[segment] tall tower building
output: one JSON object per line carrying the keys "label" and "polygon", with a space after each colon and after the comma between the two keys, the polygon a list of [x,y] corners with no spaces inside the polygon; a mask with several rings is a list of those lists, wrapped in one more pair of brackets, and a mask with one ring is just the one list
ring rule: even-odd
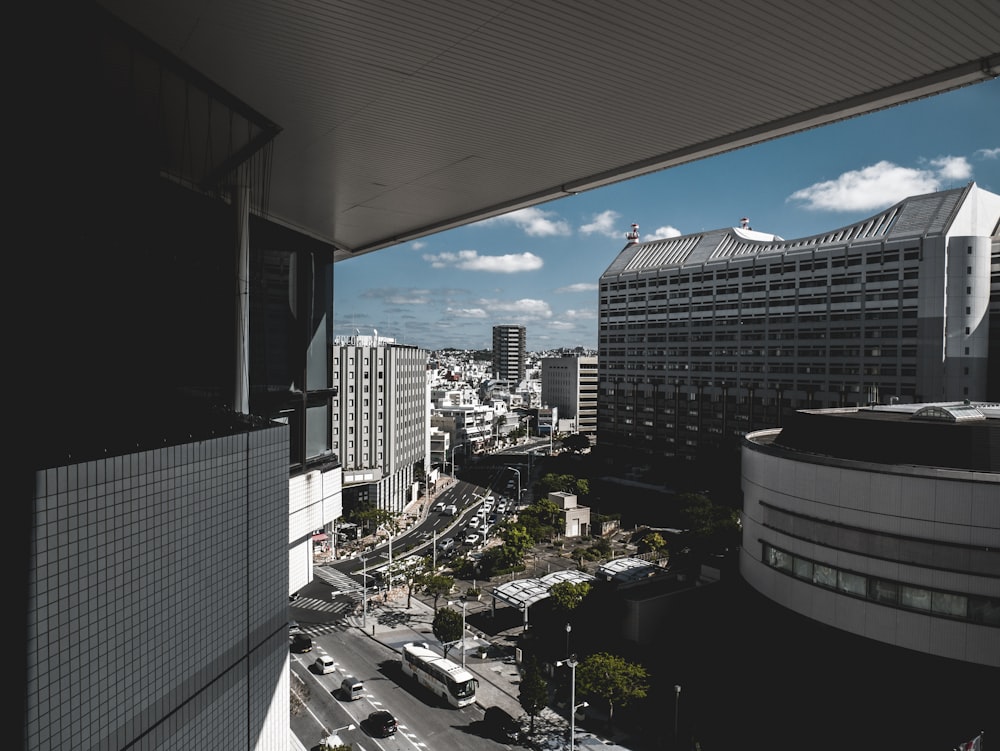
{"label": "tall tower building", "polygon": [[428,414],[426,376],[427,352],[416,347],[400,345],[376,336],[355,336],[336,340],[332,349],[333,382],[339,394],[334,401],[332,428],[332,446],[339,455],[343,469],[343,492],[345,508],[369,505],[400,513],[409,501],[416,483],[423,479],[424,472],[414,472],[414,463],[425,460],[427,453]]}
{"label": "tall tower building", "polygon": [[514,387],[524,379],[526,374],[526,330],[524,326],[512,325],[493,326],[493,370],[496,378],[507,381]]}
{"label": "tall tower building", "polygon": [[596,434],[598,367],[598,358],[594,356],[565,355],[561,357],[543,358],[541,362],[541,398],[543,404],[558,407],[558,415],[560,420],[571,418],[575,421],[577,432],[589,435]]}
{"label": "tall tower building", "polygon": [[861,406],[872,403],[999,399],[996,362],[1000,353],[989,346],[1000,324],[996,302],[990,313],[991,276],[1000,274],[998,232],[1000,197],[971,184],[962,188],[908,198],[870,218],[815,236],[789,241],[742,226],[639,244],[635,227],[626,246],[600,278],[598,427],[599,443],[631,453],[691,458],[704,446],[737,445],[739,437],[758,428],[779,426],[785,409]]}

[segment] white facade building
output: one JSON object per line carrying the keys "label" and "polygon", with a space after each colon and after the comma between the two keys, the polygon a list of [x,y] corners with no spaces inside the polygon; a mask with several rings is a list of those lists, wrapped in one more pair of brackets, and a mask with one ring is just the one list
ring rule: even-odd
{"label": "white facade building", "polygon": [[349,509],[361,504],[370,504],[389,511],[400,512],[413,497],[424,472],[415,472],[414,464],[426,460],[429,434],[427,421],[426,352],[414,347],[399,345],[372,337],[351,337],[336,341],[332,349],[332,370],[334,386],[339,390],[333,408],[332,445],[342,462],[344,506]]}
{"label": "white facade building", "polygon": [[802,615],[856,635],[947,658],[1000,667],[1000,409],[997,405],[947,404],[803,411],[791,414],[785,427],[748,434],[743,446],[743,544],[740,553],[741,576],[764,596]]}
{"label": "white facade building", "polygon": [[558,407],[560,423],[568,419],[573,419],[576,432],[592,435],[596,433],[597,417],[597,398],[598,360],[596,356],[583,356],[567,355],[562,357],[542,358],[541,363],[541,399],[543,404]]}

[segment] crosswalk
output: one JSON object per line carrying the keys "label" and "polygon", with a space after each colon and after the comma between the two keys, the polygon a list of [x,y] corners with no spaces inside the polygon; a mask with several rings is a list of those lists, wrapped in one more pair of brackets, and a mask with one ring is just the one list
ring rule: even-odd
{"label": "crosswalk", "polygon": [[343,599],[337,600],[324,600],[312,597],[301,596],[293,603],[296,609],[308,610],[312,612],[317,612],[335,614],[353,610],[355,606],[354,602]]}
{"label": "crosswalk", "polygon": [[316,577],[321,579],[333,587],[334,591],[342,594],[353,593],[360,593],[361,589],[360,583],[352,577],[334,568],[323,566],[316,566],[313,570]]}

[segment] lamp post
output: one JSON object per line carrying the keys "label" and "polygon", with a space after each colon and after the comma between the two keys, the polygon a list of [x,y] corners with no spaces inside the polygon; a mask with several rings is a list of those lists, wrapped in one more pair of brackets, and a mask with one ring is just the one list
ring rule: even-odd
{"label": "lamp post", "polygon": [[675,697],[675,705],[674,728],[674,747],[677,748],[678,724],[678,713],[679,695],[681,691],[681,685],[674,685]]}
{"label": "lamp post", "polygon": [[[460,604],[462,608],[462,627],[460,643],[461,643],[461,663],[463,668],[466,667],[465,644],[464,645],[466,626],[466,609],[467,603],[463,599]],[[448,605],[455,605],[460,603],[451,600]]]}
{"label": "lamp post", "polygon": [[564,660],[555,662],[555,665],[560,667],[566,664],[571,670],[571,690],[570,713],[570,728],[569,747],[570,751],[574,751],[575,747],[575,716],[577,709],[589,706],[589,703],[585,701],[578,705],[575,702],[575,669],[578,663],[575,657],[571,657]]}
{"label": "lamp post", "polygon": [[565,626],[566,636],[566,655],[568,660],[570,654],[570,636],[572,628],[571,624],[567,622]]}
{"label": "lamp post", "polygon": [[518,489],[518,494],[516,500],[518,506],[521,502],[521,476],[520,471],[512,467],[508,467],[508,469],[517,475]]}
{"label": "lamp post", "polygon": [[366,569],[367,557],[363,556],[361,558],[363,565],[363,588],[363,629],[367,630],[367,576]]}

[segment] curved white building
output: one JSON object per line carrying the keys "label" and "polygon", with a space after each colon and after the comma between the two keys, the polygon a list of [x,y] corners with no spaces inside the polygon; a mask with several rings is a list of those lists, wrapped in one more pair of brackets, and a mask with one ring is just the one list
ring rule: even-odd
{"label": "curved white building", "polygon": [[983,665],[1000,666],[1000,411],[999,407],[966,403],[802,411],[786,416],[784,428],[748,433],[741,452],[744,520],[740,570],[746,581],[766,597],[802,615],[854,634],[914,650]]}

